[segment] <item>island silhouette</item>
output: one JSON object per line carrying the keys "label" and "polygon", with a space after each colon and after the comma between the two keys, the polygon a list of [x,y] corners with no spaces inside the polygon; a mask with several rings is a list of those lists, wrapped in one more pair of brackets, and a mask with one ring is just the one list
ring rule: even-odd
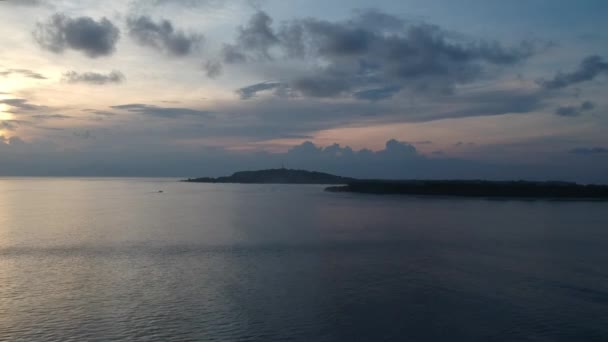
{"label": "island silhouette", "polygon": [[474,197],[499,197],[577,199],[597,199],[608,200],[608,185],[586,185],[569,182],[553,181],[499,181],[477,180],[386,180],[360,179],[338,176],[327,173],[312,171],[281,168],[282,169],[273,169],[237,172],[229,176],[214,178],[208,177],[186,179],[184,182],[197,183],[226,183],[249,184],[307,184],[334,185],[325,189],[329,192],[342,192],[374,194],[447,196]]}
{"label": "island silhouette", "polygon": [[250,184],[309,184],[332,185],[347,184],[356,180],[355,178],[343,177],[321,172],[281,168],[279,169],[272,169],[253,171],[243,171],[234,173],[230,176],[214,178],[210,177],[206,177],[190,179],[185,180],[185,182],[200,183],[227,183]]}

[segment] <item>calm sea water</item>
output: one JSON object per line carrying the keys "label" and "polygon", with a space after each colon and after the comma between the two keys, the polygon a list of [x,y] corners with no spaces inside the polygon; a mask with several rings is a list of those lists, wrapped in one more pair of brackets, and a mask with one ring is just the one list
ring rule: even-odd
{"label": "calm sea water", "polygon": [[608,341],[608,203],[517,201],[376,196],[324,193],[321,186],[237,185],[182,184],[171,180],[145,179],[0,179],[0,341],[476,341]]}

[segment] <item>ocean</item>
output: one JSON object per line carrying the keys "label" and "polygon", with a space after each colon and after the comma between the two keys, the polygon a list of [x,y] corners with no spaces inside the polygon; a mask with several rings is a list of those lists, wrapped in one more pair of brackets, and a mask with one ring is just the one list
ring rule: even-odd
{"label": "ocean", "polygon": [[179,183],[176,179],[0,178],[0,341],[608,341],[608,202],[495,200],[441,197],[381,196],[323,192],[323,186],[198,184]]}

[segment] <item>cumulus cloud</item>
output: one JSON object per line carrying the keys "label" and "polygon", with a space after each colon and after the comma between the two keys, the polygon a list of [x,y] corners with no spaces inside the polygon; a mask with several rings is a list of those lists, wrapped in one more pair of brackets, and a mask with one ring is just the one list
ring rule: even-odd
{"label": "cumulus cloud", "polygon": [[286,155],[289,160],[296,162],[308,163],[312,162],[319,163],[335,162],[337,161],[351,163],[379,163],[386,162],[419,160],[424,158],[417,150],[414,146],[408,143],[391,139],[385,143],[385,148],[379,151],[373,151],[366,149],[355,151],[349,146],[342,147],[338,144],[334,144],[326,147],[318,147],[312,142],[308,141],[291,148]]}
{"label": "cumulus cloud", "polygon": [[46,77],[41,74],[28,69],[5,69],[7,70],[0,71],[0,76],[7,77],[8,77],[15,74],[19,75],[23,77],[34,79],[43,80],[47,79]]}
{"label": "cumulus cloud", "polygon": [[160,118],[177,118],[186,116],[201,117],[209,118],[212,117],[212,112],[208,111],[191,109],[187,108],[181,108],[161,107],[152,105],[144,104],[128,104],[124,105],[112,106],[111,108],[144,115]]}
{"label": "cumulus cloud", "polygon": [[70,83],[84,83],[96,85],[115,84],[121,83],[125,81],[125,76],[119,71],[113,71],[107,74],[100,73],[94,72],[89,72],[79,73],[75,71],[70,71],[63,74],[63,81]]}
{"label": "cumulus cloud", "polygon": [[560,72],[551,79],[549,80],[540,80],[538,83],[546,89],[559,89],[583,82],[592,80],[601,74],[605,74],[608,73],[608,63],[601,56],[593,55],[585,58],[580,64],[577,70],[566,73]]}
{"label": "cumulus cloud", "polygon": [[595,108],[595,104],[589,101],[585,101],[578,106],[561,106],[556,109],[555,114],[559,116],[570,117],[580,116],[582,114],[587,111],[593,110]]}
{"label": "cumulus cloud", "polygon": [[256,55],[256,57],[270,59],[269,49],[274,45],[280,42],[279,38],[275,34],[271,26],[273,22],[272,18],[264,12],[260,11],[251,17],[247,25],[238,29],[237,43],[239,47]]}
{"label": "cumulus cloud", "polygon": [[188,55],[194,51],[197,47],[201,45],[204,39],[204,35],[197,33],[186,33],[181,30],[175,29],[172,23],[168,20],[161,20],[157,22],[153,21],[149,16],[140,16],[138,17],[132,17],[127,20],[127,24],[129,29],[129,34],[136,42],[142,46],[149,47],[162,51],[168,55],[180,57]]}
{"label": "cumulus cloud", "polygon": [[507,48],[495,41],[473,41],[459,38],[437,26],[426,24],[407,24],[400,18],[382,12],[370,11],[358,11],[350,20],[334,22],[310,18],[284,22],[279,28],[274,28],[272,18],[262,11],[254,14],[246,26],[239,28],[235,42],[224,47],[223,54],[226,63],[241,63],[249,61],[271,60],[276,58],[314,61],[316,66],[303,75],[285,75],[289,88],[303,96],[318,97],[351,96],[360,100],[377,101],[392,97],[405,87],[416,91],[449,93],[455,85],[471,82],[480,78],[486,65],[506,66],[518,63],[533,55],[537,49],[537,45],[526,41],[516,46]]}
{"label": "cumulus cloud", "polygon": [[56,53],[62,53],[69,48],[83,53],[90,58],[95,58],[104,56],[108,56],[114,53],[117,43],[120,38],[120,30],[111,21],[104,17],[97,21],[90,17],[83,17],[71,18],[63,14],[58,13],[49,18],[45,23],[38,22],[33,34],[35,40],[41,48]]}

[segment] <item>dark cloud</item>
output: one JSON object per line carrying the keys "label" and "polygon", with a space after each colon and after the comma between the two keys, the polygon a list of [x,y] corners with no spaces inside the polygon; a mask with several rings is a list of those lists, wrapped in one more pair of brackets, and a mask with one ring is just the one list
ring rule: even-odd
{"label": "dark cloud", "polygon": [[121,83],[125,81],[125,76],[119,71],[113,71],[107,74],[98,73],[94,72],[89,72],[79,73],[75,71],[70,71],[63,74],[63,81],[70,83],[84,83],[96,85],[114,84]]}
{"label": "dark cloud", "polygon": [[272,90],[277,90],[286,85],[279,82],[273,82],[267,81],[269,82],[264,82],[255,84],[241,88],[236,91],[240,98],[244,100],[252,98],[256,96],[260,92]]}
{"label": "dark cloud", "polygon": [[15,131],[18,127],[19,126],[17,122],[13,120],[4,120],[0,121],[0,127],[4,130],[11,131]]}
{"label": "dark cloud", "polygon": [[406,24],[404,20],[400,18],[383,12],[377,9],[363,9],[355,10],[355,16],[353,20],[356,22],[356,25],[364,27],[372,27],[376,30],[380,31],[391,32],[402,30],[404,29]]}
{"label": "dark cloud", "polygon": [[579,108],[578,107],[568,106],[561,106],[563,107],[558,107],[555,112],[556,115],[561,116],[570,117],[575,116],[579,116],[581,112]]}
{"label": "dark cloud", "polygon": [[592,110],[595,108],[595,104],[593,102],[589,101],[586,101],[581,104],[580,108],[585,111]]}
{"label": "dark cloud", "polygon": [[95,137],[91,132],[90,130],[86,130],[82,131],[76,131],[71,134],[74,136],[85,140],[94,139],[95,139]]}
{"label": "dark cloud", "polygon": [[377,101],[392,97],[401,90],[401,86],[387,86],[385,87],[365,90],[359,91],[354,93],[353,96],[358,99],[363,100],[373,101]]}
{"label": "dark cloud", "polygon": [[40,47],[49,51],[56,53],[61,53],[68,49],[80,51],[90,58],[94,58],[111,55],[115,50],[116,45],[120,37],[120,31],[111,21],[104,17],[97,21],[89,17],[70,18],[63,14],[57,13],[50,18],[47,22],[39,23],[33,33],[34,38]]}
{"label": "dark cloud", "polygon": [[226,0],[133,0],[130,5],[134,8],[139,10],[151,7],[162,6],[167,5],[171,6],[188,8],[201,7],[221,7],[226,4]]}
{"label": "dark cloud", "polygon": [[7,69],[3,71],[0,71],[0,76],[7,77],[16,74],[20,75],[24,77],[29,78],[43,80],[47,79],[46,77],[41,74],[28,69]]}
{"label": "dark cloud", "polygon": [[[259,11],[251,17],[247,25],[243,27],[239,27],[236,42],[238,47],[234,50],[242,50],[247,52],[254,59],[271,59],[269,49],[280,42],[272,27],[273,20],[266,12]],[[228,58],[227,62],[232,62],[232,59]],[[232,48],[228,47],[226,49],[230,50]]]}
{"label": "dark cloud", "polygon": [[155,117],[162,118],[177,118],[186,116],[201,117],[209,118],[212,117],[212,112],[208,111],[183,108],[160,107],[158,106],[143,104],[129,104],[125,105],[113,106],[111,108]]}
{"label": "dark cloud", "polygon": [[494,41],[473,41],[459,38],[437,26],[425,24],[407,24],[400,18],[374,10],[356,12],[354,17],[346,21],[334,22],[309,18],[284,22],[278,29],[272,28],[272,19],[265,13],[260,11],[253,16],[248,25],[239,29],[235,43],[225,46],[223,53],[225,63],[234,63],[276,58],[291,59],[307,59],[320,62],[316,68],[309,70],[307,74],[280,75],[293,91],[305,96],[318,97],[352,96],[360,100],[377,101],[392,97],[404,88],[427,93],[434,92],[449,93],[455,85],[471,82],[480,78],[486,66],[506,66],[518,63],[533,55],[537,49],[536,43],[524,42],[509,49]]}
{"label": "dark cloud", "polygon": [[221,54],[224,62],[230,64],[243,63],[247,61],[247,56],[242,52],[235,46],[230,44],[224,44]]}
{"label": "dark cloud", "polygon": [[607,148],[599,147],[594,147],[590,148],[576,148],[569,151],[569,153],[573,154],[582,155],[593,155],[604,154],[608,154],[608,150]]}
{"label": "dark cloud", "polygon": [[35,105],[28,102],[28,100],[24,99],[4,99],[0,101],[1,104],[5,104],[9,106],[14,108],[16,111],[21,112],[28,112],[33,111],[44,110],[48,108],[44,106]]}
{"label": "dark cloud", "polygon": [[92,121],[103,121],[111,118],[117,116],[117,113],[116,113],[109,111],[101,111],[94,110],[90,111],[91,116],[88,119]]}
{"label": "dark cloud", "polygon": [[42,120],[51,120],[55,119],[62,120],[71,118],[73,117],[69,116],[58,114],[41,114],[37,115],[32,115],[31,117],[35,119]]}
{"label": "dark cloud", "polygon": [[221,75],[223,67],[222,66],[221,62],[217,61],[207,61],[203,63],[203,68],[207,76],[208,77],[213,79],[218,77]]}
{"label": "dark cloud", "polygon": [[250,49],[257,52],[264,57],[268,57],[268,49],[279,42],[279,38],[275,34],[272,28],[273,19],[268,15],[265,12],[259,11],[251,17],[248,25],[239,29],[239,33],[237,39],[237,43],[241,46],[247,49]]}
{"label": "dark cloud", "polygon": [[595,55],[586,57],[582,62],[577,70],[567,73],[559,72],[552,80],[540,80],[538,83],[546,89],[558,89],[567,87],[574,84],[592,80],[601,74],[608,73],[608,63],[602,57]]}
{"label": "dark cloud", "polygon": [[161,20],[158,22],[153,21],[149,16],[140,16],[138,17],[130,17],[127,21],[130,36],[140,45],[157,49],[169,55],[181,57],[188,55],[193,52],[196,48],[202,44],[204,37],[202,34],[194,33],[186,33],[181,30],[175,29],[172,23],[168,20]]}
{"label": "dark cloud", "polygon": [[587,111],[594,110],[595,106],[594,102],[586,101],[581,104],[582,105],[576,106],[561,106],[556,109],[555,114],[560,116],[569,117],[579,116]]}
{"label": "dark cloud", "polygon": [[[436,97],[414,104],[408,99],[378,102],[364,102],[335,99],[328,101],[316,101],[301,97],[293,98],[288,88],[278,97],[273,95],[284,88],[275,81],[255,84],[251,88],[245,87],[238,95],[253,96],[272,95],[253,104],[248,101],[229,102],[218,104],[217,111],[221,113],[235,113],[231,116],[218,115],[216,120],[205,129],[205,136],[231,136],[254,141],[280,138],[285,135],[311,135],[315,132],[356,124],[362,126],[380,124],[428,122],[438,120],[513,114],[525,114],[545,108],[546,95],[536,89],[516,89],[496,91],[478,91]],[[286,96],[290,97],[289,101],[282,100]]]}
{"label": "dark cloud", "polygon": [[5,130],[12,131],[13,131],[17,130],[20,126],[33,126],[32,122],[25,120],[3,120],[1,121],[0,122],[0,127]]}
{"label": "dark cloud", "polygon": [[339,97],[349,92],[354,88],[354,84],[352,84],[346,76],[340,78],[336,73],[326,72],[328,73],[295,79],[294,81],[290,82],[290,86],[304,96],[322,98]]}
{"label": "dark cloud", "polygon": [[545,104],[546,94],[541,91],[516,90],[485,91],[477,93],[458,95],[453,95],[442,97],[436,97],[433,101],[437,103],[441,103],[446,109],[440,111],[436,113],[413,113],[404,119],[413,122],[425,122],[437,120],[462,118],[480,116],[491,116],[511,114],[525,114],[545,108]]}

